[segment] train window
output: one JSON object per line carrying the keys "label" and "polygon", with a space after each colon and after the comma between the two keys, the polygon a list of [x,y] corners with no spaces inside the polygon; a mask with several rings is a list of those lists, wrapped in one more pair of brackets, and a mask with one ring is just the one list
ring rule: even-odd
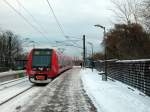
{"label": "train window", "polygon": [[49,67],[51,63],[51,57],[49,56],[35,56],[37,55],[33,56],[32,66],[35,67]]}
{"label": "train window", "polygon": [[51,64],[51,53],[53,52],[49,51],[41,50],[36,50],[38,51],[34,51],[33,54],[32,67],[49,67]]}

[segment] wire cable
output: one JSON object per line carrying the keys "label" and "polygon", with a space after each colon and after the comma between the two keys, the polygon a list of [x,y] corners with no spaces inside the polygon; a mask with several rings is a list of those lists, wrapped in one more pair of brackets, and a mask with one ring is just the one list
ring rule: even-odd
{"label": "wire cable", "polygon": [[51,11],[56,21],[56,23],[57,23],[60,30],[63,36],[68,40],[70,40],[70,42],[72,42],[74,44],[78,45],[75,41],[71,41],[68,37],[67,39],[68,35],[67,37],[65,33],[63,30],[62,26],[59,21],[56,15],[55,14],[55,13],[49,1],[50,0],[46,0]]}
{"label": "wire cable", "polygon": [[66,36],[61,24],[60,23],[56,15],[55,14],[55,13],[49,1],[50,0],[46,0],[49,7],[52,13],[57,24],[60,30],[60,31],[64,37]]}
{"label": "wire cable", "polygon": [[14,11],[27,23],[29,24],[27,25],[29,25],[35,30],[39,33],[46,39],[47,39],[47,36],[46,38],[44,34],[43,36],[43,33],[32,24],[23,14],[17,11],[18,10],[14,8],[7,0],[2,0]]}
{"label": "wire cable", "polygon": [[16,0],[19,6],[21,6],[24,10],[32,19],[44,32],[46,32],[42,25],[40,24],[39,23],[35,17],[29,12],[19,0]]}

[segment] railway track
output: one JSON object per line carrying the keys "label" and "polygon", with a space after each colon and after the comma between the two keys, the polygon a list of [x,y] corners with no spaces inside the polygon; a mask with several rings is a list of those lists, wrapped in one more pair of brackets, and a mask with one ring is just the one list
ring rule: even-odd
{"label": "railway track", "polygon": [[1,84],[0,85],[0,91],[1,91],[8,88],[15,86],[29,80],[26,79],[26,77],[22,78],[21,78],[13,80],[6,82],[5,82]]}
{"label": "railway track", "polygon": [[[1,91],[0,92],[0,110],[3,112],[20,112],[20,111],[28,109],[28,105],[32,99],[32,101],[33,101],[39,98],[43,93],[49,89],[49,83],[48,86],[40,85],[40,86],[36,84],[36,85],[33,84],[28,81],[25,82],[12,87],[5,89]],[[57,84],[60,79],[58,76],[57,78],[56,78],[50,82],[51,88],[52,86],[57,87]]]}
{"label": "railway track", "polygon": [[1,91],[8,88],[15,86],[22,83],[27,82],[25,81],[21,81],[23,82],[16,83],[12,85],[8,86],[3,86],[5,87],[0,88],[0,92]]}
{"label": "railway track", "polygon": [[10,83],[15,82],[19,80],[22,80],[28,77],[22,77],[24,78],[20,78],[8,81],[0,83],[0,86],[5,85]]}
{"label": "railway track", "polygon": [[14,80],[4,83],[0,84],[0,106],[6,103],[15,98],[21,94],[29,90],[34,87],[34,85],[30,83],[26,77],[25,78],[21,78],[16,80]]}
{"label": "railway track", "polygon": [[33,84],[31,87],[27,88],[24,90],[16,94],[5,100],[1,102],[0,101],[0,106],[6,103],[15,98],[21,94],[22,94],[27,91],[33,88],[34,86]]}
{"label": "railway track", "polygon": [[[18,96],[23,94],[35,87],[35,85],[30,83],[26,77],[25,78],[17,79],[18,80],[14,80],[7,82],[3,82],[5,83],[0,84],[0,106],[2,106],[6,104],[6,106],[8,102],[12,100],[15,100],[16,97],[16,100]],[[11,92],[7,95],[7,94],[5,96],[5,93],[9,93],[7,92]],[[18,91],[15,93],[14,95],[14,91]],[[53,82],[52,80],[50,83]],[[23,87],[26,86],[28,87]],[[20,89],[23,88],[25,89]],[[18,90],[19,88],[19,92]],[[3,86],[5,87],[2,87]]]}

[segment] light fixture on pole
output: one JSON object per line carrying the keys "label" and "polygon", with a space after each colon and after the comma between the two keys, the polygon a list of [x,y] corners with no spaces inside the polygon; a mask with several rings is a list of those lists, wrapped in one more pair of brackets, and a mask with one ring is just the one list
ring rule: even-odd
{"label": "light fixture on pole", "polygon": [[[107,81],[107,61],[106,48],[106,44],[104,47],[104,74],[102,76],[102,80]],[[93,26],[101,28],[104,30],[103,39],[105,39],[106,33],[106,28],[104,26],[97,24]]]}

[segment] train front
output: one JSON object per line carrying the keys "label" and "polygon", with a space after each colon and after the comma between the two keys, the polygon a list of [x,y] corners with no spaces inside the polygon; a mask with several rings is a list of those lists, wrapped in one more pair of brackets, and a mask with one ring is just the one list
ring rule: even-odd
{"label": "train front", "polygon": [[52,66],[51,67],[52,63],[53,50],[51,49],[33,49],[29,55],[28,58],[27,69],[27,73],[29,77],[29,80],[33,83],[48,83],[52,80],[51,79],[50,75],[52,71],[51,72]]}

